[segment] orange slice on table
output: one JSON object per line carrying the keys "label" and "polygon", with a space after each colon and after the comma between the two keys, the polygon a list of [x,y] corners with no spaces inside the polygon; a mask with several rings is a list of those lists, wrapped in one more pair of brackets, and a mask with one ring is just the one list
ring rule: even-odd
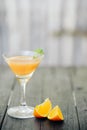
{"label": "orange slice on table", "polygon": [[52,104],[49,98],[47,98],[44,102],[38,105],[34,108],[34,113],[33,113],[35,117],[39,118],[43,118],[48,116],[49,113],[52,108]]}
{"label": "orange slice on table", "polygon": [[54,121],[60,121],[64,120],[64,119],[61,109],[60,110],[59,106],[55,106],[49,113],[48,115],[48,119]]}

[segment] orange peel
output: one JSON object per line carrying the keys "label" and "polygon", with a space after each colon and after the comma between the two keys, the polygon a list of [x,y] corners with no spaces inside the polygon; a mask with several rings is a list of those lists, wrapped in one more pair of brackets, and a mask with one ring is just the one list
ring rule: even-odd
{"label": "orange peel", "polygon": [[47,117],[52,108],[52,104],[49,98],[46,98],[48,99],[44,99],[46,100],[42,103],[36,106],[34,109],[33,115],[38,118],[43,118]]}
{"label": "orange peel", "polygon": [[54,107],[49,113],[47,117],[49,120],[56,121],[63,121],[64,119],[62,112],[58,105]]}

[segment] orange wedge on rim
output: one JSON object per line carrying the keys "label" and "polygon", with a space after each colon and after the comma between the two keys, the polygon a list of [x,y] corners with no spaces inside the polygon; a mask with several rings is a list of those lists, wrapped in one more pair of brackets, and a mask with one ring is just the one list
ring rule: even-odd
{"label": "orange wedge on rim", "polygon": [[48,119],[54,121],[60,121],[64,120],[64,118],[60,108],[58,107],[60,106],[56,106],[49,112],[48,117]]}
{"label": "orange wedge on rim", "polygon": [[38,105],[34,108],[34,113],[33,113],[35,117],[40,118],[42,118],[43,116],[43,118],[48,116],[49,113],[52,108],[52,104],[50,100],[49,99],[48,97],[44,102]]}

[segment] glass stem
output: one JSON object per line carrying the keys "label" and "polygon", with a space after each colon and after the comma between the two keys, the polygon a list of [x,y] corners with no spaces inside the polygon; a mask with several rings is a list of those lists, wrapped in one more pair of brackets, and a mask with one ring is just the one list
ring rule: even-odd
{"label": "glass stem", "polygon": [[21,106],[27,106],[26,101],[25,94],[26,96],[26,89],[27,79],[19,79],[20,84],[21,86],[20,87],[21,91],[21,95],[20,102]]}

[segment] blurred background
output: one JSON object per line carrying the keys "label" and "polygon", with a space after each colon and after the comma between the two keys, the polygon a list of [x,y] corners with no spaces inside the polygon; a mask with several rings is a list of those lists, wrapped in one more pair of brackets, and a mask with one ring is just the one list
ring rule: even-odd
{"label": "blurred background", "polygon": [[44,52],[45,52],[45,56],[44,60],[42,64],[44,66],[87,66],[87,13],[86,15],[87,9],[87,0],[0,0],[0,62],[2,63],[3,59],[2,57],[2,53],[6,51],[15,51],[19,49],[24,50],[34,50],[38,48],[43,48]]}

